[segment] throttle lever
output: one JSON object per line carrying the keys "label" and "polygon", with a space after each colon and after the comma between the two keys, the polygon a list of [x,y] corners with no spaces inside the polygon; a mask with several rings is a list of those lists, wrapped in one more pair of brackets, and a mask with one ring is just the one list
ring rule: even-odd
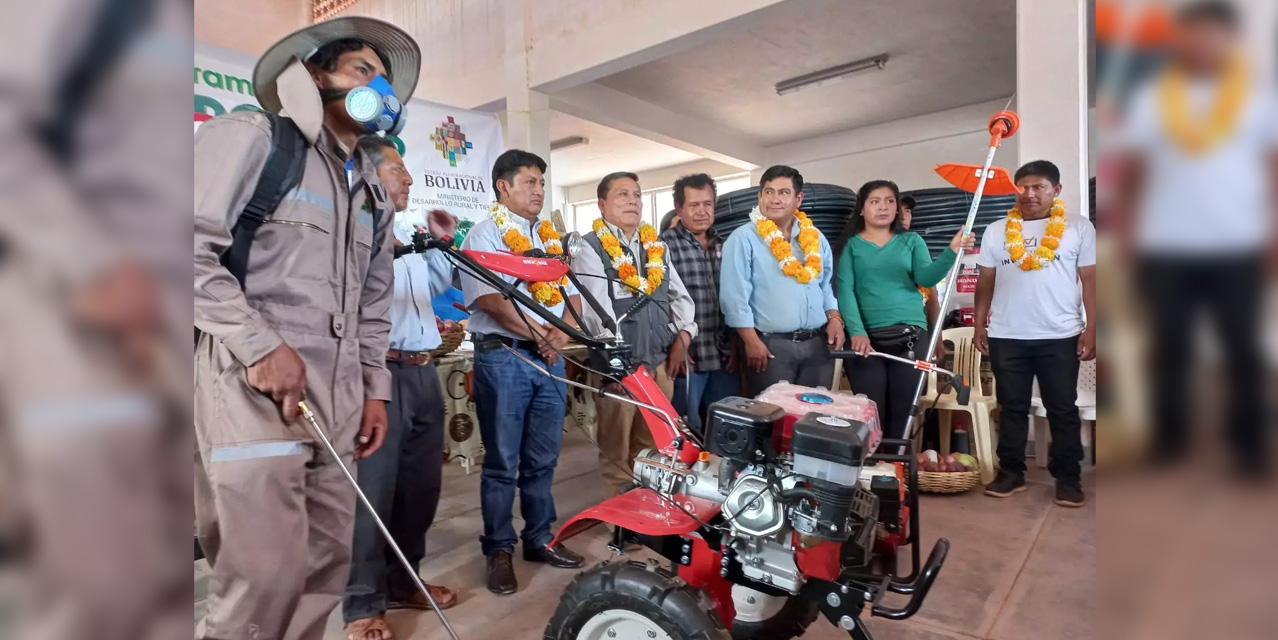
{"label": "throttle lever", "polygon": [[623,319],[631,316],[639,311],[651,300],[651,296],[640,293],[635,293],[636,300],[617,320],[618,326],[625,320]]}

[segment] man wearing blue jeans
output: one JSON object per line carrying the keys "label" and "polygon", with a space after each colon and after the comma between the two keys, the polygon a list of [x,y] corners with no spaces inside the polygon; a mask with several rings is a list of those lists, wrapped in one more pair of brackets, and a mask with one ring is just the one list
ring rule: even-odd
{"label": "man wearing blue jeans", "polygon": [[682,346],[667,359],[667,365],[674,379],[674,406],[695,432],[702,433],[705,413],[710,405],[726,397],[741,394],[741,382],[733,346],[719,304],[719,278],[723,239],[713,230],[716,184],[708,174],[684,175],[674,183],[673,194],[678,222],[660,235],[668,250],[668,259],[680,276],[694,303],[697,334],[684,352]]}
{"label": "man wearing blue jeans", "polygon": [[[510,594],[518,590],[512,559],[516,539],[512,511],[516,487],[520,492],[522,516],[525,522],[522,534],[524,560],[565,568],[581,567],[584,559],[561,545],[550,546],[556,514],[552,492],[553,476],[559,455],[566,404],[566,387],[539,372],[526,358],[559,377],[564,375],[564,365],[557,351],[568,343],[568,335],[543,322],[530,310],[504,298],[501,293],[463,270],[462,287],[471,318],[469,325],[475,344],[474,391],[480,432],[486,451],[481,478],[481,508],[485,528],[480,540],[487,562],[487,588],[495,594]],[[543,207],[546,161],[526,151],[510,150],[499,156],[493,169],[493,187],[499,198],[490,218],[477,223],[466,236],[462,249],[490,252],[509,251],[522,244],[520,236],[536,249],[547,248],[538,231],[538,215]],[[567,305],[581,308],[576,289],[568,284],[566,300],[552,300],[547,309],[572,324]],[[528,296],[528,282],[518,285]],[[501,276],[514,285],[516,278]]]}

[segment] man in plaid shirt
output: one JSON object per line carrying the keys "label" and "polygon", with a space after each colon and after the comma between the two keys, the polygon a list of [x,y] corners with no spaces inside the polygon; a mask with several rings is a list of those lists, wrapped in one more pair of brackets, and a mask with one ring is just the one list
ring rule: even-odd
{"label": "man in plaid shirt", "polygon": [[679,274],[694,302],[698,332],[687,352],[690,370],[685,371],[685,364],[672,348],[670,364],[675,390],[673,404],[680,413],[686,415],[689,426],[698,432],[703,432],[703,417],[709,405],[726,397],[741,394],[741,385],[734,348],[730,341],[730,333],[719,307],[719,278],[723,241],[713,230],[716,184],[709,175],[703,173],[684,176],[674,183],[673,194],[678,222],[660,235],[668,249],[668,260]]}

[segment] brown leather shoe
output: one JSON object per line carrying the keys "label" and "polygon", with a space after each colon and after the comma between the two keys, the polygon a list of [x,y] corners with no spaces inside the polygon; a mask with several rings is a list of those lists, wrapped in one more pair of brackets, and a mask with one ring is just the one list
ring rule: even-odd
{"label": "brown leather shoe", "polygon": [[531,549],[525,546],[523,555],[525,560],[531,562],[542,562],[558,568],[580,568],[584,563],[584,558],[568,549],[561,544]]}
{"label": "brown leather shoe", "polygon": [[492,593],[500,595],[512,594],[516,592],[518,587],[513,567],[512,553],[504,551],[497,551],[487,557],[487,587]]}

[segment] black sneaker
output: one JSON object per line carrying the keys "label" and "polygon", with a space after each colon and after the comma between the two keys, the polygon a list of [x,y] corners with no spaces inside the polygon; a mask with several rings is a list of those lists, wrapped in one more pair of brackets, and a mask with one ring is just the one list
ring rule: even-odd
{"label": "black sneaker", "polygon": [[1065,507],[1076,508],[1084,506],[1085,502],[1085,495],[1078,480],[1058,480],[1056,484],[1055,497],[1055,504]]}
{"label": "black sneaker", "polygon": [[1025,491],[1027,488],[1025,484],[1024,476],[1019,474],[1014,474],[1000,470],[995,480],[986,486],[985,490],[985,494],[990,496],[1002,498],[1010,497],[1015,493]]}

